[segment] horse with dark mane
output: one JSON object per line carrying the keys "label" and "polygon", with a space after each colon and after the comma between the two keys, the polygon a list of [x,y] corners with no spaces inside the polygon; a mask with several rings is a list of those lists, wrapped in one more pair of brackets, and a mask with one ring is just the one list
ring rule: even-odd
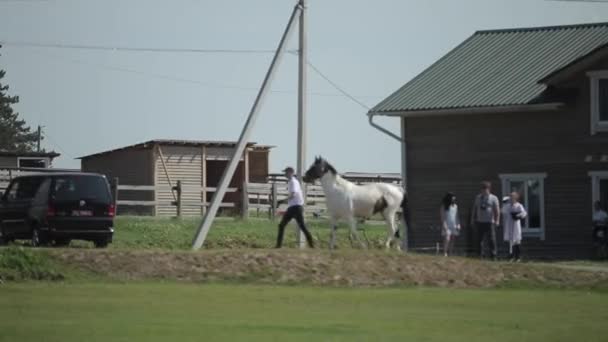
{"label": "horse with dark mane", "polygon": [[[407,223],[408,203],[406,194],[403,189],[392,184],[382,183],[374,183],[362,185],[357,185],[341,177],[330,163],[321,157],[317,157],[312,165],[304,175],[303,179],[307,184],[319,179],[325,194],[327,207],[330,217],[332,228],[330,244],[332,250],[335,245],[335,237],[338,220],[347,220],[350,224],[351,234],[360,242],[357,232],[357,218],[367,219],[377,213],[381,213],[387,224],[387,239],[385,245],[388,250],[394,239],[399,238],[399,231],[395,221],[395,215],[401,207],[403,212],[405,221]],[[395,246],[400,249],[398,242]]]}

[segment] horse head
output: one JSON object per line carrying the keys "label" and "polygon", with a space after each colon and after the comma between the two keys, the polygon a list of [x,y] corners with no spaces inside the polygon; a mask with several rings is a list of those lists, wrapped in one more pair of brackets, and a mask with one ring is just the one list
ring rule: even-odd
{"label": "horse head", "polygon": [[326,160],[319,156],[320,157],[316,157],[314,162],[306,172],[303,178],[304,182],[311,183],[318,179],[322,178],[326,173],[330,172],[334,175],[338,174],[337,173],[334,167],[330,164]]}

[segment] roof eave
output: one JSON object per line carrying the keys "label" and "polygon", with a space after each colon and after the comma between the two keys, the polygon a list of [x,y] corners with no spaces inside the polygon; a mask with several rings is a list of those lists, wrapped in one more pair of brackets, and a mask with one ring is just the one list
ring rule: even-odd
{"label": "roof eave", "polygon": [[403,117],[407,118],[435,116],[456,115],[494,114],[514,112],[541,111],[550,111],[557,110],[564,106],[564,103],[558,102],[551,102],[553,103],[531,104],[496,106],[473,107],[442,109],[419,110],[415,111],[395,111],[369,112],[368,115],[379,115],[391,117]]}
{"label": "roof eave", "polygon": [[556,85],[566,80],[572,75],[582,71],[596,63],[602,61],[608,54],[608,44],[605,44],[598,47],[589,53],[573,61],[567,65],[552,72],[539,81],[540,84],[552,85]]}
{"label": "roof eave", "polygon": [[[156,139],[148,141],[104,151],[93,154],[82,156],[75,159],[80,160],[87,159],[130,149],[140,149],[138,148],[148,149],[153,148],[158,145],[163,146],[163,145],[192,146],[222,147],[229,148],[234,147],[237,143],[226,141],[200,141],[180,140]],[[260,145],[255,142],[248,142],[246,147],[256,150],[270,150],[277,146],[269,145]]]}

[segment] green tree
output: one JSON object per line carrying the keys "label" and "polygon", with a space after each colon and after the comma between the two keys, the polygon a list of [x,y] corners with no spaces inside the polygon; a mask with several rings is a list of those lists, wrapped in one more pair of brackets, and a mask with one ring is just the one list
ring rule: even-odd
{"label": "green tree", "polygon": [[33,151],[36,147],[39,133],[30,131],[31,129],[24,120],[19,118],[19,113],[15,112],[11,106],[19,102],[19,96],[9,96],[8,91],[9,87],[2,82],[2,80],[6,73],[4,70],[0,70],[0,150],[25,152],[23,151]]}

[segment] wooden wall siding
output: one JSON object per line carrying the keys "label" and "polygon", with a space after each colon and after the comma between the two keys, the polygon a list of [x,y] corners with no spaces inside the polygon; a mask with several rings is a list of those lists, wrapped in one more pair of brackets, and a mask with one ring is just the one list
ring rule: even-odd
{"label": "wooden wall siding", "polygon": [[[80,164],[83,171],[103,173],[110,179],[118,177],[121,185],[156,185],[160,187],[155,193],[151,191],[121,191],[119,196],[121,200],[157,201],[157,207],[141,207],[124,206],[118,209],[120,213],[154,214],[164,216],[172,216],[176,214],[176,208],[170,203],[174,200],[163,166],[156,149],[151,147],[142,149],[128,149],[116,151],[83,159]],[[212,147],[196,147],[167,145],[161,146],[162,152],[173,186],[179,179],[183,186],[182,199],[184,203],[182,210],[182,215],[200,215],[202,211],[199,203],[203,203],[203,195],[201,189],[206,180],[208,187],[216,187],[227,163],[228,159],[232,154],[232,149]],[[250,151],[249,169],[254,181],[265,182],[268,174],[268,151]],[[229,187],[241,188],[244,180],[244,161],[243,158]],[[240,193],[228,193],[222,201],[240,204],[242,197]],[[203,152],[207,159],[206,168],[202,166]],[[211,200],[213,193],[209,192],[207,196],[207,202]]]}
{"label": "wooden wall siding", "polygon": [[[201,186],[202,188],[201,167],[201,148],[180,146],[161,146],[167,169],[174,186],[179,179],[183,185],[182,198],[182,214],[188,216],[201,215],[201,207],[193,203],[202,203]],[[170,204],[174,200],[171,191],[171,187],[167,179],[160,157],[157,155],[155,167],[156,171],[156,185],[160,187],[156,193],[156,199],[158,203],[156,209],[157,215],[166,216],[174,216],[176,213],[176,207]]]}
{"label": "wooden wall siding", "polygon": [[[217,160],[207,160],[207,173],[206,177],[208,187],[217,187],[225,168],[229,161]],[[244,163],[242,160],[238,165],[234,175],[228,187],[242,188],[244,180]],[[237,206],[242,202],[242,195],[238,192],[231,193],[226,193],[223,198],[222,202],[233,203],[237,203]],[[207,202],[210,203],[214,194],[212,191],[207,194]]]}
{"label": "wooden wall siding", "polygon": [[0,168],[9,168],[16,167],[18,166],[17,161],[17,157],[13,157],[3,156],[1,157],[0,158]]}
{"label": "wooden wall siding", "polygon": [[[222,147],[206,147],[206,155],[207,160],[230,160],[234,152],[234,148]],[[242,156],[240,160],[243,160]]]}
{"label": "wooden wall siding", "polygon": [[[440,240],[439,231],[429,227],[439,225],[438,213],[441,199],[447,190],[455,192],[459,201],[461,220],[467,222],[472,203],[482,180],[492,180],[495,195],[502,196],[499,174],[510,173],[548,173],[545,182],[545,241],[533,238],[524,238],[524,245],[533,256],[570,257],[588,255],[591,239],[591,181],[588,171],[608,170],[608,163],[599,161],[597,157],[591,162],[585,162],[586,155],[599,155],[608,153],[608,133],[590,134],[589,93],[588,78],[579,77],[572,97],[566,108],[557,112],[544,112],[448,116],[407,119],[406,137],[408,145],[408,189],[411,204],[412,222],[410,243],[415,247],[430,247]],[[457,241],[460,248],[474,248],[469,227],[465,227],[465,235]]]}
{"label": "wooden wall siding", "polygon": [[[100,155],[87,158],[81,160],[81,169],[86,172],[94,172],[104,174],[111,181],[118,176],[120,184],[131,185],[154,185],[154,176],[150,166],[152,162],[151,155],[147,149],[126,149],[107,154]],[[121,191],[118,197],[122,200],[129,200],[150,201],[154,200],[154,192],[150,191]],[[132,213],[149,215],[154,213],[154,207],[149,207],[120,206],[117,211],[122,214]]]}
{"label": "wooden wall siding", "polygon": [[266,183],[269,172],[269,151],[249,151],[249,181],[255,183]]}

